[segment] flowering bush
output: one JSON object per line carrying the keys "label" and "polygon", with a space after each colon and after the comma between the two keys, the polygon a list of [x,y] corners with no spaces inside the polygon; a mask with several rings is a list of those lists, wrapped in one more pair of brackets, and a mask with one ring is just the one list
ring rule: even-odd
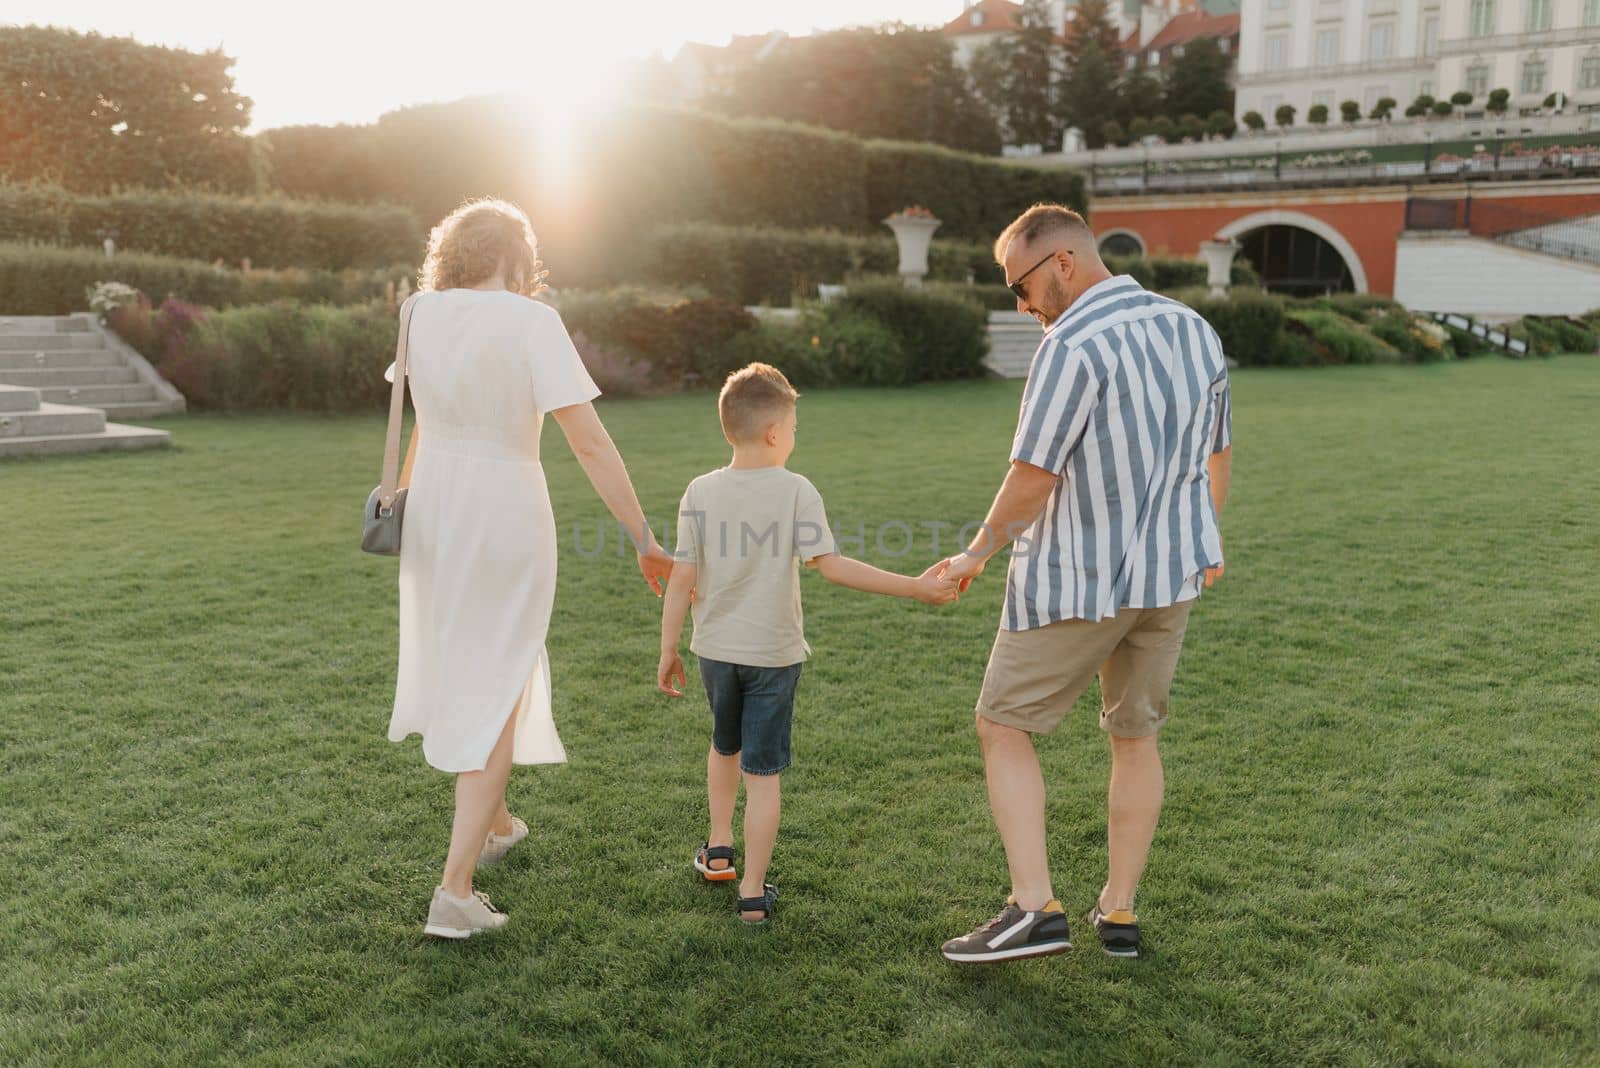
{"label": "flowering bush", "polygon": [[112,310],[137,302],[144,297],[138,290],[131,286],[118,282],[107,282],[101,281],[87,288],[86,293],[90,308],[103,321]]}

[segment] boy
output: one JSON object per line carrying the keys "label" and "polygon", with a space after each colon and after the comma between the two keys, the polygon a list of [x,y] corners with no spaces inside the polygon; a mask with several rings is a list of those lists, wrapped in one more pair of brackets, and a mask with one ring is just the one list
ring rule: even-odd
{"label": "boy", "polygon": [[777,368],[756,362],[730,375],[718,398],[723,433],[733,449],[731,464],[693,480],[681,500],[675,563],[664,602],[658,689],[677,698],[687,680],[678,648],[683,621],[693,593],[694,626],[692,643],[713,715],[713,737],[707,760],[710,834],[695,856],[694,867],[707,882],[735,880],[732,819],[741,771],[746,788],[745,841],[747,854],[737,907],[743,921],[762,924],[771,916],[778,891],[765,881],[779,822],[779,773],[789,764],[793,700],[805,655],[797,559],[817,568],[828,581],[860,590],[942,604],[956,600],[955,585],[937,576],[938,564],[916,578],[888,572],[837,554],[820,496],[808,480],[784,467],[795,446],[797,392]]}

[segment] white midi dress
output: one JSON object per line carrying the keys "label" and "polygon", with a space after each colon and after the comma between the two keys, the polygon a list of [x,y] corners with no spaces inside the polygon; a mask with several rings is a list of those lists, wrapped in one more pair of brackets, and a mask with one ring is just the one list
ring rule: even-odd
{"label": "white midi dress", "polygon": [[396,695],[388,736],[394,742],[420,733],[426,762],[445,772],[482,770],[510,715],[515,715],[513,763],[562,763],[567,758],[552,717],[550,675],[545,649],[557,578],[557,530],[539,456],[543,414],[599,395],[555,309],[510,292],[453,289],[423,294],[413,310],[409,352],[410,387],[421,437],[406,503],[399,568],[400,641]]}

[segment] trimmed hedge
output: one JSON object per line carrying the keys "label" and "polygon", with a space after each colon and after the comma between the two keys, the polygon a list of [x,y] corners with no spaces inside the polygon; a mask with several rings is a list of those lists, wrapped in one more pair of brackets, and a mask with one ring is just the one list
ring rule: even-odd
{"label": "trimmed hedge", "polygon": [[1254,289],[1240,288],[1231,290],[1225,299],[1212,298],[1203,290],[1179,291],[1170,295],[1187,304],[1209,322],[1217,333],[1225,356],[1243,366],[1280,366],[1286,357],[1282,334],[1285,317],[1284,302]]}
{"label": "trimmed hedge", "polygon": [[851,311],[881,321],[902,344],[908,359],[897,381],[886,381],[878,384],[907,384],[918,381],[979,377],[986,373],[984,361],[989,349],[987,312],[977,303],[906,287],[897,280],[883,279],[853,283],[838,302],[841,311]]}
{"label": "trimmed hedge", "polygon": [[253,267],[308,267],[334,270],[421,261],[425,246],[423,232],[415,217],[403,207],[303,202],[281,197],[234,197],[194,192],[175,193],[140,191],[105,194],[77,193],[50,185],[0,183],[0,241],[28,241],[65,246],[101,247],[103,231],[115,231],[117,249],[174,256],[210,263],[219,258],[235,268],[248,257]]}
{"label": "trimmed hedge", "polygon": [[[860,274],[892,274],[898,266],[898,248],[892,235],[869,236],[822,230],[790,231],[693,223],[662,226],[632,245],[631,280],[653,283],[698,286],[714,295],[748,305],[790,306],[798,299],[815,298],[819,283],[838,283]],[[930,276],[935,279],[964,282],[969,274],[998,280],[999,274],[985,245],[935,241],[930,251]]]}
{"label": "trimmed hedge", "polygon": [[397,319],[383,302],[340,308],[284,302],[207,312],[177,301],[168,301],[156,312],[145,302],[113,311],[107,319],[115,330],[150,359],[160,373],[174,384],[196,410],[243,412],[281,410],[327,412],[379,411],[390,394],[382,373],[393,357],[397,333]]}
{"label": "trimmed hedge", "polygon": [[1312,329],[1320,362],[1327,364],[1365,364],[1402,362],[1405,357],[1400,351],[1377,336],[1361,322],[1329,310],[1310,308],[1289,310],[1288,316]]}
{"label": "trimmed hedge", "polygon": [[415,278],[415,269],[403,265],[377,270],[253,270],[247,274],[234,269],[217,269],[208,263],[165,256],[120,252],[109,262],[99,250],[10,243],[0,245],[0,311],[14,315],[62,315],[89,309],[85,290],[101,281],[120,281],[160,300],[172,295],[202,306],[225,307],[287,299],[329,304],[353,304],[384,296],[387,283]]}
{"label": "trimmed hedge", "polygon": [[1072,169],[1041,166],[963,153],[933,145],[871,140],[865,147],[867,217],[877,221],[912,204],[929,208],[943,222],[937,234],[942,238],[983,243],[986,249],[1013,219],[1030,205],[1044,201],[1061,203],[1087,214],[1088,204],[1083,174]]}
{"label": "trimmed hedge", "polygon": [[[1107,256],[1104,261],[1113,274],[1128,274],[1147,289],[1166,294],[1179,290],[1207,286],[1208,268],[1202,261],[1175,257],[1134,257]],[[1247,261],[1235,258],[1230,275],[1230,284],[1234,286],[1260,286],[1260,277]]]}

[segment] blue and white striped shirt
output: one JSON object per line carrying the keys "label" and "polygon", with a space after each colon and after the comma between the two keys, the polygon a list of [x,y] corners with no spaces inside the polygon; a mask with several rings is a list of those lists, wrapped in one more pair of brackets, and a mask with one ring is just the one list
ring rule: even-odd
{"label": "blue and white striped shirt", "polygon": [[1203,570],[1223,563],[1219,526],[1210,492],[1207,460],[1231,445],[1231,406],[1226,361],[1213,327],[1186,305],[1149,292],[1131,277],[1122,274],[1092,286],[1050,327],[1030,366],[1011,457],[1063,476],[1039,517],[1013,546],[1002,626],[1008,630],[1026,630],[1068,619],[1101,620],[1124,608],[1161,608],[1197,596]]}

